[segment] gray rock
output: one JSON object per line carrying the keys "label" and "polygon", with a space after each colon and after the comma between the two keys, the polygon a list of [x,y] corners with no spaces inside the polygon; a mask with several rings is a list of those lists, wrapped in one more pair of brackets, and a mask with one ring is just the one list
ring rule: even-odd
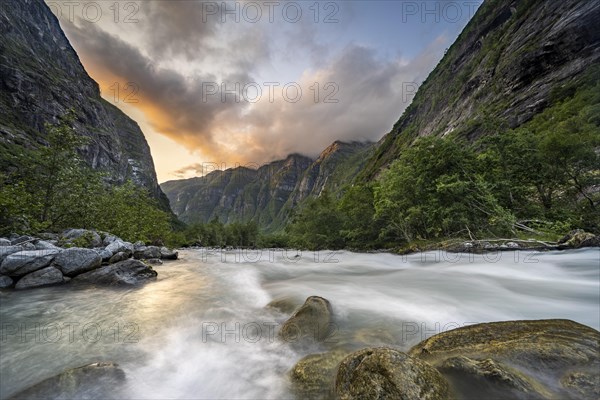
{"label": "gray rock", "polygon": [[104,249],[95,249],[95,250],[100,256],[103,262],[107,262],[113,255],[113,254],[110,250]]}
{"label": "gray rock", "polygon": [[35,243],[35,249],[38,250],[60,250],[60,248],[54,244],[47,241],[41,240],[40,240]]}
{"label": "gray rock", "polygon": [[51,266],[33,272],[22,277],[16,284],[15,289],[25,289],[63,283],[63,276],[61,272],[56,268]]}
{"label": "gray rock", "polygon": [[160,250],[161,258],[164,259],[170,260],[174,260],[178,259],[178,252],[174,250],[171,250],[166,247],[161,247]]}
{"label": "gray rock", "polygon": [[105,233],[104,239],[103,240],[103,244],[105,247],[118,240],[121,240],[122,242],[122,239],[116,236],[111,234]]}
{"label": "gray rock", "polygon": [[7,288],[12,287],[14,283],[12,279],[8,276],[2,275],[0,275],[0,288]]}
{"label": "gray rock", "polygon": [[30,242],[25,242],[20,244],[17,246],[21,246],[23,250],[29,250],[27,251],[36,250],[36,247],[34,243]]}
{"label": "gray rock", "polygon": [[304,345],[323,341],[329,337],[332,327],[332,319],[333,315],[331,306],[328,300],[317,296],[312,296],[307,298],[304,304],[283,324],[279,334],[280,338],[289,343]]}
{"label": "gray rock", "polygon": [[0,274],[7,275],[13,277],[19,277],[43,268],[49,265],[60,252],[60,250],[33,250],[31,251],[21,251],[10,254],[3,260],[0,266]]}
{"label": "gray rock", "polygon": [[135,249],[134,254],[133,254],[135,259],[146,259],[161,258],[161,251],[159,247],[155,246],[142,246],[144,247],[139,247]]}
{"label": "gray rock", "polygon": [[149,259],[145,260],[146,264],[153,265],[162,265],[163,263],[164,262],[160,259],[156,258],[151,258],[153,259]]}
{"label": "gray rock", "polygon": [[134,245],[134,249],[136,249],[141,248],[146,246],[146,244],[145,243],[141,241],[138,241],[133,244]]}
{"label": "gray rock", "polygon": [[336,398],[344,400],[357,399],[391,399],[414,400],[445,400],[451,397],[448,383],[437,370],[425,362],[391,348],[368,348],[356,352],[348,356],[340,363],[335,380],[335,392]]}
{"label": "gray rock", "polygon": [[119,239],[118,239],[107,246],[106,245],[106,250],[110,251],[113,255],[119,252],[125,252],[131,254],[132,254],[134,250],[134,246],[131,243],[123,241]]}
{"label": "gray rock", "polygon": [[125,373],[117,364],[108,362],[90,364],[77,368],[71,369],[38,383],[11,397],[11,400],[38,399],[79,399],[90,398],[90,393],[94,393],[94,398],[109,398],[111,394],[114,396],[114,388],[125,382]]}
{"label": "gray rock", "polygon": [[18,245],[19,246],[14,246],[10,245],[12,246],[0,246],[0,265],[4,259],[9,255],[17,252],[25,250],[22,246]]}
{"label": "gray rock", "polygon": [[72,229],[62,232],[62,239],[69,243],[73,243],[81,247],[91,248],[102,247],[102,240],[100,236],[97,232],[91,230],[81,229]]}
{"label": "gray rock", "polygon": [[126,260],[129,258],[130,254],[123,252],[119,252],[112,256],[109,260],[109,264],[113,264],[118,262]]}
{"label": "gray rock", "polygon": [[92,249],[82,248],[70,248],[63,251],[55,257],[53,265],[61,271],[65,275],[71,277],[94,269],[100,267],[103,258],[98,253],[98,252]]}
{"label": "gray rock", "polygon": [[137,260],[130,259],[102,267],[92,271],[77,276],[71,281],[77,282],[107,285],[134,285],[148,281],[156,278],[157,274],[153,269],[142,262]]}
{"label": "gray rock", "polygon": [[12,244],[10,240],[4,238],[0,238],[0,247],[9,246]]}
{"label": "gray rock", "polygon": [[16,238],[11,241],[11,245],[17,245],[28,242],[32,242],[36,240],[35,238],[31,236],[24,235],[17,238]]}

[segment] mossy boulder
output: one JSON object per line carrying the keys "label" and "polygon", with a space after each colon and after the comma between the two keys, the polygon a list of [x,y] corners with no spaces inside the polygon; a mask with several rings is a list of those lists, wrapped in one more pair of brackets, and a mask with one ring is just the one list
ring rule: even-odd
{"label": "mossy boulder", "polygon": [[304,304],[283,324],[279,334],[280,338],[289,343],[302,346],[325,341],[329,336],[333,329],[333,314],[330,302],[326,299],[316,296],[312,296],[307,298]]}
{"label": "mossy boulder", "polygon": [[390,348],[367,348],[349,355],[340,363],[335,381],[335,397],[341,400],[364,399],[435,400],[450,399],[451,395],[448,383],[437,370],[425,362],[394,349]]}
{"label": "mossy boulder", "polygon": [[327,353],[313,354],[309,355],[301,359],[292,369],[289,374],[293,392],[297,398],[304,399],[329,399],[333,397],[334,381],[339,363],[348,355],[348,352],[343,350],[335,350]]}
{"label": "mossy boulder", "polygon": [[600,383],[600,358],[599,354],[600,334],[597,330],[569,320],[536,320],[532,321],[510,321],[479,324],[460,328],[436,335],[414,346],[409,352],[411,356],[419,358],[439,368],[450,381],[461,397],[469,397],[475,395],[491,398],[582,398],[595,398],[592,382]]}

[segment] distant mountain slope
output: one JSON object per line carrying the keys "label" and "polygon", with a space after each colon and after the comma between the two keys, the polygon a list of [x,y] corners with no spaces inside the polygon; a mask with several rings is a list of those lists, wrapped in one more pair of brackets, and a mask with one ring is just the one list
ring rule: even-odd
{"label": "distant mountain slope", "polygon": [[550,105],[569,95],[569,88],[576,87],[580,78],[600,60],[600,0],[486,0],[441,61],[420,88],[413,101],[390,132],[378,143],[378,147],[360,175],[361,180],[371,180],[393,160],[418,136],[434,135],[438,136],[455,135],[472,140],[503,127],[515,128],[527,122]]}
{"label": "distant mountain slope", "polygon": [[78,115],[76,131],[92,140],[82,151],[83,158],[91,167],[107,172],[111,183],[120,184],[129,179],[146,188],[168,209],[168,201],[158,184],[150,149],[139,126],[118,109],[101,98],[98,84],[88,76],[77,55],[64,34],[57,19],[43,0],[0,1],[0,164],[3,170],[16,166],[11,155],[45,144],[45,122],[54,123],[71,108],[75,109]]}
{"label": "distant mountain slope", "polygon": [[324,151],[316,161],[304,156],[295,154],[289,156],[284,160],[275,161],[256,169],[238,168],[212,172],[203,177],[165,182],[161,186],[168,197],[175,214],[185,222],[208,222],[216,217],[225,223],[255,221],[263,229],[273,231],[283,227],[293,209],[298,206],[307,198],[317,196],[324,190],[336,191],[352,181],[372,148],[372,144],[335,142]]}

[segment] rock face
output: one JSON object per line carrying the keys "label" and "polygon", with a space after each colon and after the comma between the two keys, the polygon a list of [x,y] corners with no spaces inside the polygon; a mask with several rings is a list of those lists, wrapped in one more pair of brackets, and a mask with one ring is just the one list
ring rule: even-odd
{"label": "rock face", "polygon": [[122,384],[126,379],[124,371],[117,364],[113,363],[101,362],[103,363],[96,363],[68,370],[56,376],[47,379],[26,389],[10,398],[12,400],[39,399],[66,399],[89,398],[89,391],[92,387],[96,398],[104,389],[104,394],[114,393],[114,388]]}
{"label": "rock face", "polygon": [[26,289],[64,283],[63,274],[56,268],[51,266],[36,271],[26,275],[20,279],[17,283],[15,287],[17,289]]}
{"label": "rock face", "polygon": [[[505,398],[597,398],[600,379],[600,333],[592,328],[567,320],[541,320],[537,321],[510,321],[473,325],[438,334],[420,343],[411,349],[409,354],[426,361],[439,368],[445,374],[462,397],[473,397],[476,391],[479,396],[491,398],[501,395]],[[591,387],[588,382],[596,382]]]}
{"label": "rock face", "polygon": [[344,400],[357,399],[391,399],[414,400],[440,400],[450,398],[450,392],[449,385],[436,369],[424,362],[411,357],[406,354],[390,348],[367,348],[354,353],[348,356],[340,363],[335,381],[335,392],[336,398]]}
{"label": "rock face", "polygon": [[441,61],[418,90],[412,102],[390,132],[378,142],[378,147],[360,175],[363,180],[373,179],[403,151],[416,137],[432,135],[441,136],[450,134],[473,140],[489,132],[490,125],[515,128],[527,122],[550,105],[561,100],[561,96],[568,95],[568,86],[579,85],[580,79],[597,63],[600,56],[600,32],[597,28],[597,22],[600,18],[600,4],[596,1],[567,0],[561,1],[533,1],[492,0],[484,2],[453,45],[449,48]]}
{"label": "rock face", "polygon": [[268,230],[276,230],[284,225],[292,208],[308,198],[317,196],[325,189],[335,192],[350,181],[358,172],[373,144],[356,142],[350,143],[336,142],[323,151],[316,161],[310,158],[296,154],[289,155],[285,160],[275,161],[256,169],[242,167],[210,172],[205,177],[165,182],[161,186],[170,200],[174,212],[182,220],[188,222],[208,222],[217,217],[225,223],[253,220],[262,228]]}
{"label": "rock face", "polygon": [[78,112],[75,130],[90,139],[90,143],[80,150],[82,157],[93,168],[108,173],[108,183],[121,184],[129,180],[148,190],[168,210],[168,201],[159,187],[149,147],[138,125],[117,108],[101,98],[98,84],[89,77],[61,28],[57,19],[43,0],[23,1],[5,1],[0,8],[0,110],[0,165],[3,170],[20,167],[12,162],[9,154],[44,145],[46,132],[44,124],[58,122],[57,118],[73,108]]}
{"label": "rock face", "polygon": [[140,261],[130,259],[102,267],[92,271],[84,273],[73,278],[72,282],[88,283],[106,285],[136,285],[156,278],[157,274],[154,270]]}
{"label": "rock face", "polygon": [[31,251],[21,251],[10,254],[3,260],[0,266],[0,274],[7,275],[13,277],[19,277],[43,268],[49,265],[60,251],[61,250],[33,250]]}
{"label": "rock face", "polygon": [[331,305],[328,300],[317,296],[312,296],[307,298],[305,302],[282,326],[279,335],[286,342],[298,345],[304,345],[323,341],[327,339],[331,333],[332,329],[333,315]]}
{"label": "rock face", "polygon": [[52,265],[57,268],[65,275],[71,277],[94,269],[100,267],[103,258],[94,250],[81,248],[69,248],[57,255]]}

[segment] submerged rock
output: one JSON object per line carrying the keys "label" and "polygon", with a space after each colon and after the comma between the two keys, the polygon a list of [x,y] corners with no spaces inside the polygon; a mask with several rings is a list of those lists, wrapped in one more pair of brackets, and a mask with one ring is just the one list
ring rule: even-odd
{"label": "submerged rock", "polygon": [[36,271],[26,275],[19,280],[14,287],[17,289],[27,289],[32,288],[52,285],[64,283],[63,274],[56,268],[51,266]]}
{"label": "submerged rock", "polygon": [[292,391],[296,394],[297,398],[322,399],[330,399],[333,393],[335,376],[338,365],[349,353],[342,350],[336,350],[331,352],[309,355],[301,359],[292,369],[289,374],[292,386]]}
{"label": "submerged rock", "polygon": [[14,283],[12,279],[8,276],[2,275],[0,275],[0,288],[8,288],[12,287]]}
{"label": "submerged rock", "polygon": [[20,277],[48,266],[60,252],[62,250],[32,250],[30,251],[21,251],[13,253],[4,258],[0,267],[0,274],[11,276]]}
{"label": "submerged rock", "polygon": [[285,314],[290,314],[294,312],[302,304],[294,298],[290,297],[284,297],[282,298],[274,299],[266,305],[266,309],[267,308],[273,309]]}
{"label": "submerged rock", "polygon": [[63,251],[56,256],[52,265],[59,269],[64,275],[71,277],[100,267],[103,258],[94,250],[85,248],[70,248]]}
{"label": "submerged rock", "polygon": [[101,267],[92,271],[84,273],[73,278],[72,282],[77,282],[107,285],[136,285],[156,278],[157,272],[142,262],[137,260],[130,259],[113,264]]}
{"label": "submerged rock", "polygon": [[[499,393],[504,393],[505,398],[532,397],[581,398],[580,393],[588,393],[587,382],[600,382],[600,358],[599,353],[600,333],[592,328],[567,320],[538,320],[536,321],[511,321],[480,324],[460,328],[436,335],[420,343],[411,349],[409,354],[429,362],[443,371],[464,397],[473,396],[472,388],[476,387],[477,394],[486,397],[498,397]],[[578,379],[569,378],[577,375]]]}
{"label": "submerged rock", "polygon": [[41,399],[68,399],[91,398],[102,398],[101,394],[107,396],[114,393],[114,388],[125,382],[125,372],[115,363],[105,362],[86,365],[81,367],[68,370],[60,374],[45,380],[26,389],[11,397],[10,400]]}
{"label": "submerged rock", "polygon": [[282,326],[279,335],[286,342],[303,345],[317,342],[321,342],[328,338],[332,330],[332,319],[333,315],[331,305],[328,300],[317,296],[312,296],[307,298],[305,302]]}
{"label": "submerged rock", "polygon": [[358,399],[391,399],[414,400],[440,400],[450,398],[450,390],[447,382],[438,371],[427,363],[394,349],[388,348],[367,348],[354,353],[348,356],[340,363],[335,380],[335,397],[343,400]]}

